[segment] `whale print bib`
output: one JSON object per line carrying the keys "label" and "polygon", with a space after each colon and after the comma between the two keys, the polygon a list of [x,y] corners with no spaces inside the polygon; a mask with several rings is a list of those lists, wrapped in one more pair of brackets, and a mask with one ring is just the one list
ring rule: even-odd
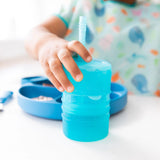
{"label": "whale print bib", "polygon": [[97,58],[109,61],[112,65],[113,70],[112,81],[115,82],[120,83],[127,87],[130,94],[134,94],[151,95],[160,96],[160,30],[159,32],[160,24],[160,5],[157,5],[146,2],[141,4],[129,5],[117,2],[98,0],[66,0],[58,14],[56,14],[64,23],[68,29],[66,34],[65,39],[69,41],[74,40],[78,40],[78,28],[79,16],[86,16],[87,19],[86,44],[87,49],[92,53],[94,58]]}

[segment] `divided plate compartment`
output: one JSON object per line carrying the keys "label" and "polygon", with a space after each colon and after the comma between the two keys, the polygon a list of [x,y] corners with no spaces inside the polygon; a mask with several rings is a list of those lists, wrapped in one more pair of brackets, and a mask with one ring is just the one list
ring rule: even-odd
{"label": "divided plate compartment", "polygon": [[[44,118],[51,119],[61,120],[62,119],[61,115],[62,111],[61,106],[61,99],[62,93],[57,90],[56,88],[52,87],[47,87],[31,85],[25,85],[27,86],[23,86],[19,89],[18,98],[18,103],[21,108],[27,113],[32,115]],[[40,101],[33,99],[34,98],[38,97],[41,96],[50,97],[54,100]]]}

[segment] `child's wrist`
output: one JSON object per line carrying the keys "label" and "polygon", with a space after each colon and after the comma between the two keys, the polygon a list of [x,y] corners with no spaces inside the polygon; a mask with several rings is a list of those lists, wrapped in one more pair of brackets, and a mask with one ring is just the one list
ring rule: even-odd
{"label": "child's wrist", "polygon": [[36,48],[37,58],[39,58],[39,54],[43,48],[44,47],[47,45],[49,44],[47,43],[53,43],[54,45],[54,43],[58,37],[55,35],[51,33],[44,33],[46,34],[42,35],[41,39],[40,37],[37,43]]}

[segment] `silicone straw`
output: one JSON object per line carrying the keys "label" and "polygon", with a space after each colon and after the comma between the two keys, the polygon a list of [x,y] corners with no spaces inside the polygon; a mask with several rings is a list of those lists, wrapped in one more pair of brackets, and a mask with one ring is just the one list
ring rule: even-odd
{"label": "silicone straw", "polygon": [[80,16],[79,25],[79,40],[85,47],[86,35],[86,28],[87,22],[86,17],[82,16]]}

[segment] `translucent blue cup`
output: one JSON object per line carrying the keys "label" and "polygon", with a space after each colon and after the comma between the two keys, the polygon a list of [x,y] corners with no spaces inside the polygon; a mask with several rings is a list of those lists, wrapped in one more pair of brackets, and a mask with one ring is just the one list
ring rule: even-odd
{"label": "translucent blue cup", "polygon": [[73,79],[68,71],[64,68],[65,73],[73,85],[75,89],[72,93],[64,92],[62,98],[62,109],[63,131],[65,136],[73,140],[84,142],[88,142],[95,141],[105,138],[108,134],[109,127],[110,107],[110,103],[111,81],[111,66],[108,62],[100,60],[93,60],[89,63],[84,62],[79,56],[75,60],[78,66],[83,74],[83,79],[81,82],[77,82]]}
{"label": "translucent blue cup", "polygon": [[100,116],[76,116],[69,114],[64,113],[62,114],[63,120],[63,131],[66,137],[67,137],[70,139],[83,142],[90,142],[99,140],[105,138],[108,134],[109,123],[109,119],[110,115],[109,114],[105,114]]}

